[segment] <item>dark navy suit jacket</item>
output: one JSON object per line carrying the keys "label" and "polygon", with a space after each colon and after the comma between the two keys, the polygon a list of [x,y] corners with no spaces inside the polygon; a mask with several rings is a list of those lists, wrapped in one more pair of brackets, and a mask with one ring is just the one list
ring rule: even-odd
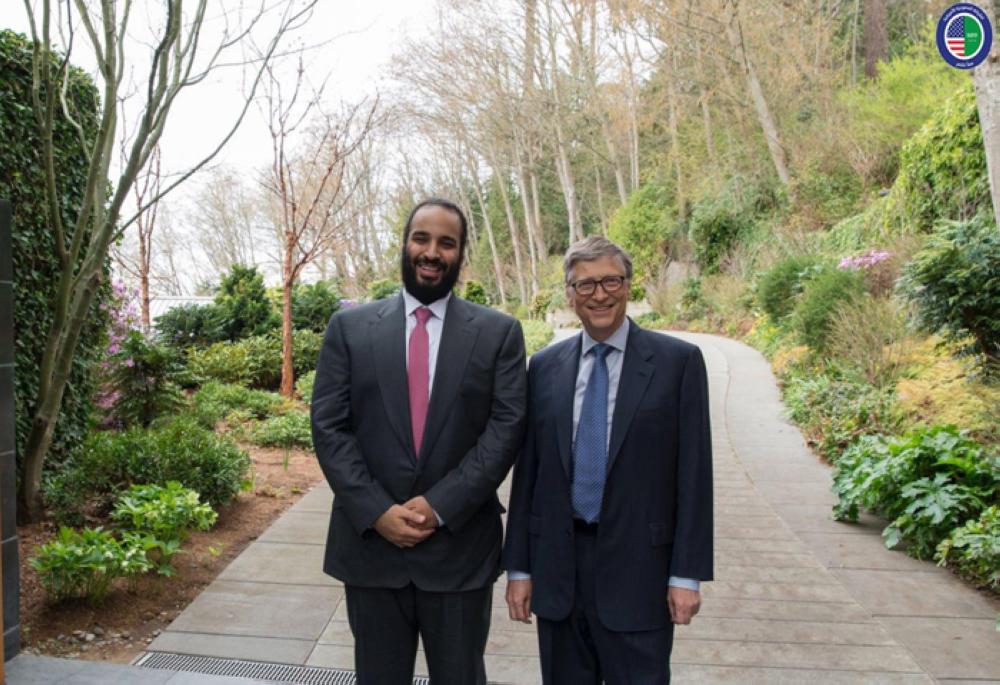
{"label": "dark navy suit jacket", "polygon": [[[599,618],[606,628],[617,631],[653,630],[671,623],[666,598],[668,576],[711,581],[713,572],[712,461],[706,368],[699,348],[678,339],[644,330],[631,322],[612,423],[607,474],[596,544],[598,557],[596,598]],[[575,580],[574,530],[571,504],[573,404],[582,337],[578,335],[533,355],[529,370],[529,423],[524,445],[516,463],[502,564],[505,569],[529,572],[533,580],[531,606],[534,614],[549,620],[564,620],[573,608]]]}

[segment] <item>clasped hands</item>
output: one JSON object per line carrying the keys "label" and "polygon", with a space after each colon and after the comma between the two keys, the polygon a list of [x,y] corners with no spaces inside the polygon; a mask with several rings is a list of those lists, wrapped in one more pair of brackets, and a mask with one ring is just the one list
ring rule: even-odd
{"label": "clasped hands", "polygon": [[394,504],[375,521],[374,528],[383,537],[397,546],[403,548],[410,548],[429,538],[438,526],[438,519],[425,497],[417,496],[402,504]]}

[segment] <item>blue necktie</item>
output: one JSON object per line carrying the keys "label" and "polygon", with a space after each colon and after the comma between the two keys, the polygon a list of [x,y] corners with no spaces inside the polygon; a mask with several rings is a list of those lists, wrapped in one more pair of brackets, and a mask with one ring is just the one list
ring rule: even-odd
{"label": "blue necktie", "polygon": [[572,503],[576,515],[590,523],[596,522],[599,517],[603,495],[607,458],[608,387],[609,383],[606,356],[613,348],[603,343],[599,343],[590,349],[594,357],[594,364],[584,393],[574,447],[574,466],[572,488]]}

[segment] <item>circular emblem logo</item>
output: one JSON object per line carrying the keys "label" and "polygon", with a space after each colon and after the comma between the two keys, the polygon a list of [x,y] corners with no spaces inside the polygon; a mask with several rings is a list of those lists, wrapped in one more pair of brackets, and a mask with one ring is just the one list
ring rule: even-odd
{"label": "circular emblem logo", "polygon": [[976,5],[969,3],[957,3],[946,10],[938,22],[936,35],[938,48],[942,56],[951,66],[961,69],[971,69],[983,62],[989,54],[992,44],[992,28],[985,12]]}

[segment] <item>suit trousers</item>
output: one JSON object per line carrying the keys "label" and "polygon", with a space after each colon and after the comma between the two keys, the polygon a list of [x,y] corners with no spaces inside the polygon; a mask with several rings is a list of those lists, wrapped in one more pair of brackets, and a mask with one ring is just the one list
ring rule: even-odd
{"label": "suit trousers", "polygon": [[410,584],[400,589],[366,588],[349,585],[345,588],[349,623],[355,639],[355,660],[358,685],[412,685],[418,637],[422,639],[431,682],[435,685],[486,685],[484,655],[490,624],[492,597],[492,586],[477,590],[462,592],[426,592]]}
{"label": "suit trousers", "polygon": [[[628,632],[610,631],[601,624],[596,607],[596,526],[577,525],[575,533],[576,575],[574,606],[569,616],[560,622],[538,618],[538,632],[543,682],[547,685],[626,685],[667,685],[670,680],[669,662],[673,636],[673,624],[659,630]],[[668,611],[666,579],[664,579],[664,612]]]}

